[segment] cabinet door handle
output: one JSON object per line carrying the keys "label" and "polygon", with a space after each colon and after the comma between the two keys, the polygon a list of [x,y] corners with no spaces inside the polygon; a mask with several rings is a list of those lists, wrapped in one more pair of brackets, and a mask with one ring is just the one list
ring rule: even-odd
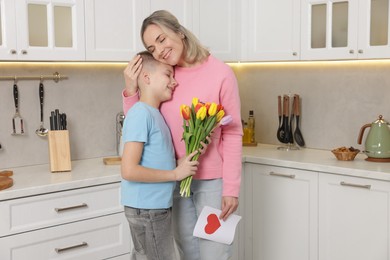
{"label": "cabinet door handle", "polygon": [[21,50],[21,52],[19,52],[23,55],[26,55],[27,54],[27,50]]}
{"label": "cabinet door handle", "polygon": [[88,245],[88,243],[86,242],[82,242],[82,243],[66,247],[60,248],[55,248],[55,251],[58,253],[62,253],[66,251],[74,249],[83,247],[87,247]]}
{"label": "cabinet door handle", "polygon": [[349,183],[342,181],[341,180],[340,185],[345,186],[354,187],[358,188],[371,189],[371,185],[365,185],[357,184]]}
{"label": "cabinet door handle", "polygon": [[350,54],[354,54],[354,50],[352,49],[350,50],[349,51]]}
{"label": "cabinet door handle", "polygon": [[76,209],[88,207],[89,206],[85,203],[83,203],[79,205],[72,206],[61,208],[55,208],[55,211],[59,213],[64,211]]}
{"label": "cabinet door handle", "polygon": [[291,174],[284,174],[273,172],[268,173],[272,176],[276,176],[281,177],[290,178],[294,179],[295,177],[295,175]]}
{"label": "cabinet door handle", "polygon": [[363,52],[362,48],[361,50],[360,48],[358,51],[359,54],[362,54]]}
{"label": "cabinet door handle", "polygon": [[17,54],[17,51],[15,49],[11,49],[10,52],[12,54]]}

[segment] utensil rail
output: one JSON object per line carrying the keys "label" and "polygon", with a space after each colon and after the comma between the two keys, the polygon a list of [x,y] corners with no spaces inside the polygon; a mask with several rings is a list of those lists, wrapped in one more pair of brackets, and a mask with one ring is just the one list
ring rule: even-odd
{"label": "utensil rail", "polygon": [[69,78],[65,75],[61,75],[60,73],[56,72],[52,74],[54,75],[49,75],[31,76],[19,76],[13,75],[15,76],[0,76],[0,80],[12,80],[16,82],[16,81],[23,80],[41,80],[39,81],[48,80],[55,80],[53,81],[57,83],[61,80]]}

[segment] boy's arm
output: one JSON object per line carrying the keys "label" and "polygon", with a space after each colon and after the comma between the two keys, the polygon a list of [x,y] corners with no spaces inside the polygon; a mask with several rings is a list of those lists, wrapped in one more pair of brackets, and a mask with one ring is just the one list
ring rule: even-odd
{"label": "boy's arm", "polygon": [[196,173],[198,162],[196,161],[191,161],[191,158],[197,153],[195,152],[188,156],[174,170],[161,170],[143,167],[144,166],[139,165],[141,158],[143,150],[144,144],[143,142],[125,142],[122,158],[121,169],[122,178],[129,181],[140,182],[157,182],[178,181]]}

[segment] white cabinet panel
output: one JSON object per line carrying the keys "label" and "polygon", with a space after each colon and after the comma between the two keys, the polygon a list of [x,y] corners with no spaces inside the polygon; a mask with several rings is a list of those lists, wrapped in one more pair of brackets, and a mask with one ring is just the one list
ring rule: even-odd
{"label": "white cabinet panel", "polygon": [[286,259],[313,260],[317,259],[317,218],[318,214],[317,201],[318,192],[317,188],[318,174],[314,172],[285,168],[262,165],[251,164],[247,163],[245,169],[245,259],[262,260],[284,260]]}
{"label": "white cabinet panel", "polygon": [[138,52],[144,49],[140,35],[140,30],[142,23],[148,12],[145,8],[144,1],[130,0],[116,0],[115,2],[103,0],[85,0],[85,21],[86,43],[86,60],[91,61],[128,61]]}
{"label": "white cabinet panel", "polygon": [[242,28],[242,60],[247,61],[289,60],[299,60],[300,56],[300,0],[275,0],[271,1],[265,0],[251,0],[247,1],[243,1]]}
{"label": "white cabinet panel", "polygon": [[115,256],[128,253],[130,250],[130,235],[127,221],[123,213],[106,216],[59,226],[21,234],[0,238],[0,259],[5,260],[50,259],[78,259],[82,260],[89,259],[106,259]]}
{"label": "white cabinet panel", "polygon": [[362,260],[379,260],[390,259],[390,242],[389,238],[390,228],[389,220],[390,212],[390,183],[386,182],[343,176],[327,174],[320,174],[319,185],[319,260],[343,260],[347,259]]}
{"label": "white cabinet panel", "polygon": [[[83,219],[100,216],[104,214],[110,214],[124,211],[123,207],[120,203],[120,185],[117,183],[113,184],[105,185],[95,187],[79,189],[68,191],[54,193],[50,194],[5,201],[0,204],[0,236],[8,235],[60,224]],[[28,217],[25,216],[28,211]]]}
{"label": "white cabinet panel", "polygon": [[356,59],[383,58],[390,58],[390,38],[389,29],[390,25],[389,0],[302,0],[301,39],[301,59],[306,60]]}

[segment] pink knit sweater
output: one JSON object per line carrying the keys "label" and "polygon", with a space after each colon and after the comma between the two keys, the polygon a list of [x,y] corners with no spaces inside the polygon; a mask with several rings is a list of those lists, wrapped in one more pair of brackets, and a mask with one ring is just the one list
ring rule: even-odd
{"label": "pink knit sweater", "polygon": [[[194,179],[210,179],[223,178],[223,196],[231,196],[238,197],[240,188],[242,161],[242,130],[240,110],[240,101],[237,81],[233,72],[229,66],[210,55],[205,63],[197,66],[188,68],[182,67],[175,67],[175,78],[178,83],[171,100],[163,103],[160,109],[171,131],[173,142],[175,148],[177,159],[185,155],[185,145],[182,139],[183,127],[183,120],[180,114],[180,107],[182,104],[191,105],[193,97],[198,97],[201,102],[214,102],[218,104],[222,104],[227,115],[233,116],[233,122],[228,125],[217,128],[211,136],[212,142],[208,147],[206,153],[200,156],[199,160],[200,164]],[[138,95],[127,97],[123,96],[123,107],[125,114],[134,103],[138,101]]]}

